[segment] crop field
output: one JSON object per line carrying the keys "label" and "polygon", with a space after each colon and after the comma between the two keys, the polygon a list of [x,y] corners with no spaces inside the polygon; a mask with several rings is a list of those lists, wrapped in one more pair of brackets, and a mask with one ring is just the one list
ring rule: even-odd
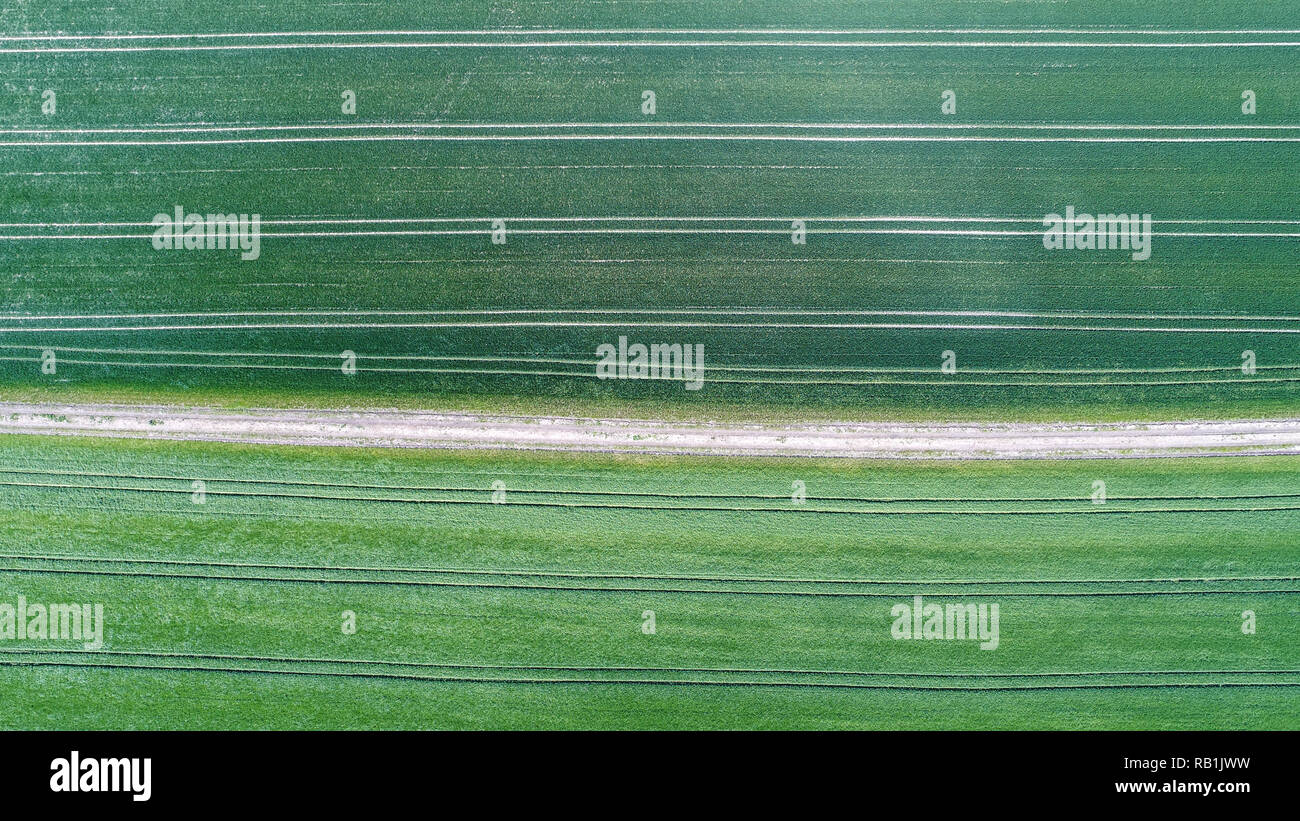
{"label": "crop field", "polygon": [[[372,32],[330,35],[316,9],[283,2],[252,11],[243,32],[216,38],[188,3],[116,3],[93,39],[54,10],[10,11],[0,50],[3,172],[0,372],[16,396],[185,400],[195,393],[223,403],[490,407],[570,412],[855,417],[1090,418],[1283,414],[1300,381],[1300,277],[1294,264],[1300,227],[1294,172],[1300,153],[1300,63],[1285,31],[1265,35],[1294,4],[1245,4],[1223,34],[1150,34],[1157,17],[1126,34],[1006,18],[999,4],[663,4],[651,20],[584,3],[542,23],[540,4],[389,4]],[[707,389],[684,392],[680,383],[596,380],[596,348],[622,336],[635,342],[703,345]],[[263,232],[257,260],[230,251],[154,251],[152,216],[186,212],[260,214]],[[1150,259],[1121,250],[1045,250],[1043,217],[1066,211],[1151,215]],[[1116,4],[1081,3],[1077,12],[1115,25]],[[45,350],[61,362],[56,381],[40,369]],[[1242,115],[1243,88],[1258,96],[1258,113]],[[57,92],[55,114],[40,109],[44,89]],[[355,352],[356,374],[341,373],[342,352]],[[643,90],[655,92],[655,114],[642,114]],[[955,92],[955,112],[941,113],[943,91]],[[805,243],[791,242],[794,220],[805,222]],[[940,372],[944,351],[954,352],[955,373]],[[355,94],[355,114],[343,114],[342,92]]]}
{"label": "crop field", "polygon": [[[4,648],[8,726],[58,727],[72,715],[88,727],[839,727],[1294,727],[1299,637],[1287,628],[1297,618],[1300,503],[1295,460],[1282,458],[1040,463],[930,463],[727,460],[366,451],[5,437],[0,583],[34,601],[105,601],[111,634],[102,647]],[[972,641],[894,641],[890,607],[918,595],[937,602],[994,600],[1000,607],[997,648],[988,652]],[[1112,496],[1103,507],[1087,498],[1095,476],[1105,476]],[[796,478],[807,486],[807,501],[795,506],[785,492]],[[1242,635],[1240,614],[1255,612],[1259,633]],[[204,477],[207,498],[195,504],[191,477]],[[356,613],[356,633],[343,633],[340,613]],[[495,481],[505,484],[504,499],[491,501]],[[651,611],[655,633],[642,632]]]}
{"label": "crop field", "polygon": [[[0,727],[42,729],[410,728],[1300,729],[1300,463],[1289,435],[1300,411],[1300,2],[936,2],[871,0],[316,4],[291,0],[206,5],[166,0],[0,3],[0,429],[31,431],[0,436]],[[964,458],[867,459],[610,453],[599,428],[568,452],[529,452],[556,426],[593,418],[800,432],[826,422],[984,426]],[[398,442],[402,448],[328,447],[284,418],[237,441],[187,441],[168,424],[192,409],[331,412],[318,428],[398,410],[501,419],[542,431],[527,444]],[[1079,424],[1213,423],[1274,423],[1247,446],[1226,433],[1216,452],[1136,447],[1100,460]],[[93,643],[29,636],[4,610],[17,601],[102,603],[106,633]],[[1030,461],[1006,442],[1031,422],[1069,445]],[[626,364],[634,347],[676,347],[660,374]],[[150,422],[125,435],[94,414],[119,406]],[[92,420],[62,432],[30,421]]]}

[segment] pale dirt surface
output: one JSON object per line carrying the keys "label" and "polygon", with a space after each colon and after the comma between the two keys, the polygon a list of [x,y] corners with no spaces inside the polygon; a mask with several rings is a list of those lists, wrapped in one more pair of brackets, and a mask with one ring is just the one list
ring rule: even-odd
{"label": "pale dirt surface", "polygon": [[817,423],[782,425],[514,416],[411,411],[246,409],[240,410],[170,406],[86,404],[70,405],[0,402],[0,433],[9,433],[303,445],[472,449],[503,449],[653,454],[962,459],[1118,458],[1290,454],[1300,455],[1300,418],[1223,421],[1185,421],[1150,423]]}

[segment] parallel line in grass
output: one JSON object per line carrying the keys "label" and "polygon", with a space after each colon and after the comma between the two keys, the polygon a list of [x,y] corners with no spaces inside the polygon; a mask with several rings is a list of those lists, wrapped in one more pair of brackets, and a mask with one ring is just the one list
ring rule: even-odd
{"label": "parallel line in grass", "polygon": [[[722,235],[745,235],[790,236],[790,228],[719,228],[711,227],[689,228],[639,227],[635,228],[508,228],[508,234],[519,236],[583,236],[692,235],[699,236]],[[1041,237],[1044,231],[1035,229],[946,229],[890,228],[822,228],[808,225],[804,232],[809,235],[880,235],[1013,238],[1018,237]],[[495,232],[491,227],[457,229],[419,229],[318,231],[259,231],[260,238],[408,237],[413,236],[490,236]],[[139,233],[84,233],[12,234],[0,235],[0,241],[103,240],[153,239],[155,234],[151,232]],[[1153,231],[1148,236],[1166,238],[1298,238],[1300,232]]]}
{"label": "parallel line in grass", "polygon": [[77,662],[66,660],[14,660],[0,657],[0,666],[82,668],[114,670],[193,672],[377,679],[454,683],[569,685],[636,685],[746,687],[782,687],[836,689],[978,692],[1125,689],[1276,687],[1298,687],[1300,681],[1150,682],[1124,683],[1089,683],[1016,685],[944,686],[908,684],[869,684],[850,682],[671,679],[532,678],[473,676],[432,676],[396,673],[274,669],[245,667],[192,666]]}
{"label": "parallel line in grass", "polygon": [[[959,135],[892,135],[759,134],[673,134],[651,133],[627,134],[593,133],[589,134],[370,134],[350,135],[152,140],[0,140],[0,148],[209,146],[218,145],[306,144],[311,143],[446,142],[489,143],[512,142],[735,142],[834,143],[862,144],[871,143],[1027,143],[1050,144],[1231,144],[1300,143],[1300,137],[1222,136],[1169,137],[1109,136],[1105,137],[1053,136],[1038,137]],[[0,54],[10,53],[0,48]]]}
{"label": "parallel line in grass", "polygon": [[666,28],[662,27],[616,28],[503,27],[472,29],[407,29],[320,31],[156,33],[34,34],[0,35],[0,41],[41,41],[166,40],[239,39],[290,37],[459,36],[481,36],[520,37],[543,35],[735,35],[766,36],[779,35],[850,35],[980,34],[984,35],[1045,34],[1155,36],[1280,35],[1300,34],[1300,29],[1181,29],[1093,27],[1007,27],[855,28],[742,27],[722,28]]}
{"label": "parallel line in grass", "polygon": [[[692,595],[779,596],[821,598],[897,598],[910,595],[944,596],[952,593],[915,591],[901,592],[822,591],[814,590],[761,590],[741,589],[579,586],[491,583],[400,579],[323,578],[319,577],[265,576],[113,570],[76,568],[26,567],[0,567],[0,573],[77,575],[153,579],[218,581],[238,581],[268,583],[334,584],[498,590],[517,590],[563,592],[646,593]],[[1271,595],[1300,593],[1300,589],[1262,589],[1246,590],[1220,589],[1194,590],[1077,591],[1049,591],[1037,592],[1003,591],[993,592],[961,591],[963,597],[1049,598],[1075,598],[1221,595]]]}
{"label": "parallel line in grass", "polygon": [[[1223,384],[1241,385],[1300,382],[1300,376],[1288,377],[1255,377],[1183,380],[1004,381],[934,380],[888,380],[761,379],[757,378],[709,377],[707,382],[741,385],[795,385],[864,386],[1023,387],[1032,388],[1185,386]],[[62,358],[58,364],[65,364],[107,367],[303,371],[319,371],[339,372],[339,366],[296,364],[97,360]],[[413,368],[364,366],[356,365],[356,373],[438,374],[469,376],[515,376],[602,379],[595,370],[580,372],[471,368]],[[0,357],[0,361],[38,363],[42,361],[40,357]],[[684,375],[680,377],[664,376],[655,380],[662,382],[686,382],[690,380]],[[1279,332],[1300,334],[1299,330]]]}
{"label": "parallel line in grass", "polygon": [[[198,472],[188,475],[117,473],[40,468],[0,467],[0,475],[28,475],[168,481],[190,481],[201,479],[206,482],[322,488],[413,491],[491,493],[492,487],[393,485],[329,482],[292,479],[221,477]],[[790,500],[790,493],[775,494],[640,491],[578,489],[509,488],[510,493],[546,495],[671,498]],[[823,501],[885,503],[970,502],[990,503],[1001,502],[1054,502],[1091,501],[1090,496],[991,497],[873,497],[808,495],[808,501]],[[1109,501],[1221,500],[1249,499],[1300,498],[1300,492],[1283,493],[1219,494],[1115,495],[1107,495]]]}
{"label": "parallel line in grass", "polygon": [[[205,489],[207,495],[217,497],[290,499],[322,501],[363,502],[434,505],[487,505],[497,507],[541,507],[546,508],[689,512],[824,514],[853,515],[989,515],[1012,516],[1197,513],[1241,513],[1299,511],[1300,506],[1224,507],[1216,508],[1116,508],[1093,504],[1086,509],[1020,510],[874,510],[794,507],[790,508],[758,507],[649,506],[600,502],[494,501],[487,499],[431,499],[407,497],[374,497]],[[158,494],[193,494],[191,488],[168,488],[110,485],[83,485],[67,483],[41,483],[0,481],[0,487],[66,490],[86,490]],[[1080,498],[1080,503],[1091,501]]]}
{"label": "parallel line in grass", "polygon": [[[93,348],[31,344],[2,344],[0,350],[30,350],[96,354],[267,359],[310,359],[339,360],[339,352],[306,353],[302,352],[205,351],[125,348]],[[1241,366],[1197,366],[1142,368],[1007,369],[963,368],[960,374],[1029,376],[1054,375],[1166,374],[1240,372]],[[578,365],[595,368],[597,360],[539,357],[367,354],[356,355],[357,362],[369,360],[392,361],[472,362],[547,365]],[[934,374],[935,368],[895,368],[724,365],[696,365],[697,369],[707,372],[774,373],[852,373],[885,375],[892,374]],[[1255,370],[1272,371],[1300,370],[1300,364],[1257,365]],[[30,358],[10,357],[0,361],[38,361]]]}
{"label": "parallel line in grass", "polygon": [[0,171],[0,177],[132,176],[141,177],[195,175],[215,175],[323,172],[338,174],[360,171],[412,171],[435,170],[478,171],[601,170],[762,170],[811,171],[843,170],[855,167],[846,165],[783,163],[647,163],[557,163],[495,164],[493,165],[443,164],[349,166],[345,168],[337,166],[250,166],[219,168],[182,168],[115,170],[109,169],[53,170],[20,170]]}
{"label": "parallel line in grass", "polygon": [[95,314],[17,314],[0,315],[0,321],[117,320],[254,317],[385,316],[599,315],[776,316],[881,316],[993,318],[1080,319],[1227,321],[1240,322],[1259,321],[1300,322],[1300,315],[1180,314],[1107,312],[1089,311],[971,310],[792,308],[764,307],[614,308],[516,308],[409,310],[331,309],[317,310],[171,312]]}
{"label": "parallel line in grass", "polygon": [[89,333],[218,330],[333,330],[493,328],[678,328],[736,330],[762,329],[841,330],[964,330],[1080,332],[1098,333],[1111,332],[1136,333],[1215,333],[1300,334],[1300,328],[1128,326],[1093,325],[1052,325],[997,323],[857,323],[654,321],[511,321],[490,322],[316,322],[165,324],[90,326],[0,327],[0,333]]}
{"label": "parallel line in grass", "polygon": [[[139,168],[135,169],[21,170],[0,171],[0,177],[25,177],[120,176],[143,177],[174,176],[191,174],[216,175],[328,172],[339,175],[359,171],[495,171],[588,170],[679,170],[850,171],[876,170],[875,166],[852,164],[817,164],[744,162],[735,161],[728,163],[687,163],[615,162],[597,163],[561,162],[488,165],[452,164],[319,166],[311,167],[270,165],[221,168]],[[1238,222],[1269,224],[1293,224],[1285,221],[1277,222],[1269,220],[1234,220]],[[1170,220],[1162,222],[1179,222],[1192,223],[1196,221]],[[1221,261],[1211,261],[1207,264],[1228,264]],[[441,261],[465,261],[460,258]],[[840,261],[863,261],[852,259]]]}
{"label": "parallel line in grass", "polygon": [[142,658],[167,658],[317,664],[449,669],[510,670],[587,672],[647,672],[757,674],[815,676],[978,679],[983,678],[1057,678],[1127,676],[1285,675],[1300,673],[1300,669],[1262,670],[1166,670],[1045,672],[909,672],[772,668],[695,667],[682,666],[666,667],[623,665],[565,665],[466,663],[334,658],[291,657],[143,650],[123,650],[101,649],[92,651],[61,648],[16,648],[0,650],[0,655],[58,655],[123,656]]}
{"label": "parallel line in grass", "polygon": [[856,585],[884,585],[979,586],[1052,584],[1057,585],[1088,584],[1202,583],[1248,581],[1298,581],[1300,576],[1244,576],[1087,579],[854,579],[696,575],[666,574],[601,573],[547,570],[444,568],[397,566],[335,566],[207,561],[127,557],[104,557],[51,554],[0,554],[0,559],[93,563],[140,564],[192,567],[213,567],[292,570],[310,570],[322,572],[395,572],[425,574],[521,577],[548,577],[588,579],[652,580],[751,583],[788,583]]}
{"label": "parallel line in grass", "polygon": [[[88,128],[0,128],[0,136],[29,135],[130,134],[304,131],[429,130],[484,130],[637,129],[648,131],[667,129],[754,129],[827,131],[920,130],[1139,131],[1283,131],[1300,129],[1300,124],[1197,124],[1019,123],[869,123],[847,122],[625,122],[457,122],[248,124],[172,123]],[[969,221],[1004,222],[1040,222],[1040,219],[981,217]],[[485,218],[425,218],[411,221],[426,222],[459,222]],[[757,221],[788,218],[760,217],[721,217]],[[311,223],[316,220],[273,221],[277,224]],[[149,222],[89,223],[90,224],[145,225]],[[636,217],[615,216],[577,219],[640,219]],[[807,217],[811,219],[840,219],[835,217]],[[684,219],[713,219],[709,217],[685,217]],[[548,218],[531,218],[540,221],[553,221]],[[674,217],[658,217],[662,219],[683,219]],[[556,221],[576,218],[559,217]],[[399,221],[381,219],[377,222]]]}
{"label": "parallel line in grass", "polygon": [[299,522],[318,522],[341,523],[349,525],[392,527],[392,518],[382,516],[311,514],[280,510],[272,512],[264,511],[243,511],[215,510],[205,505],[202,510],[195,510],[200,506],[188,505],[184,508],[163,509],[157,508],[130,508],[115,504],[110,511],[101,505],[83,505],[61,500],[58,508],[53,510],[38,507],[10,508],[10,514],[20,511],[26,513],[54,515],[74,510],[97,514],[136,514],[153,518],[161,516],[177,516],[199,520],[224,517],[266,522],[278,522],[288,520]]}
{"label": "parallel line in grass", "polygon": [[[1096,48],[1170,49],[1193,48],[1293,48],[1300,45],[1298,40],[1143,41],[1139,40],[1000,40],[996,39],[928,40],[904,39],[891,40],[767,39],[697,39],[691,40],[595,39],[579,35],[563,39],[498,40],[446,39],[407,40],[391,39],[369,42],[326,41],[322,42],[225,42],[189,45],[77,45],[0,47],[0,54],[96,54],[258,51],[436,49],[494,49],[517,50],[546,49],[748,49],[752,48],[773,49],[899,49]],[[976,30],[979,34],[994,35],[999,33]],[[1113,32],[1123,38],[1125,32]]]}

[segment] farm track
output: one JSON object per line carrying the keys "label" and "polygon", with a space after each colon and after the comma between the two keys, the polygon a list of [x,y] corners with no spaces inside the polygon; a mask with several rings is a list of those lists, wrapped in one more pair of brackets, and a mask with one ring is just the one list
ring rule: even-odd
{"label": "farm track", "polygon": [[[1275,585],[1296,579],[1283,576],[1227,577],[1196,579],[1175,579],[934,581],[829,579],[801,580],[622,574],[586,574],[557,571],[503,571],[483,569],[367,568],[137,559],[19,554],[0,556],[0,560],[17,563],[0,566],[0,573],[202,581],[373,586],[593,593],[653,593],[675,595],[772,596],[839,599],[866,599],[945,595],[973,598],[1085,598],[1218,595],[1236,594],[1273,595],[1300,593],[1300,589]],[[311,575],[289,575],[286,571],[311,571]],[[1240,585],[1244,582],[1271,584],[1275,586]],[[613,584],[634,579],[640,584]]]}
{"label": "farm track", "polygon": [[[70,479],[118,479],[189,483],[199,477],[209,484],[220,484],[351,490],[383,490],[421,492],[443,492],[481,494],[490,490],[482,486],[404,485],[327,482],[283,478],[216,476],[201,468],[188,475],[145,473],[115,473],[24,466],[0,468],[0,476],[34,476]],[[790,502],[790,494],[775,494],[609,490],[590,488],[511,488],[510,493],[531,496],[680,499],[744,499]],[[1027,503],[1088,501],[1080,496],[898,496],[885,497],[817,495],[806,497],[814,502],[862,502],[884,504],[913,503]],[[1109,501],[1208,501],[1300,498],[1300,492],[1280,493],[1115,495],[1107,496]],[[304,494],[298,495],[277,492],[251,493],[241,490],[228,491],[204,489],[214,495],[255,496],[385,502],[422,501],[455,503],[450,500],[399,499],[365,496],[327,497]],[[44,487],[72,489],[136,490],[151,491],[156,489],[114,485],[45,484],[0,480],[0,485],[15,487]],[[159,493],[174,492],[178,488],[156,488]]]}
{"label": "farm track", "polygon": [[[1010,691],[1224,687],[1297,687],[1300,681],[1276,678],[1300,671],[1283,670],[1058,672],[1003,673],[893,672],[698,667],[665,667],[473,664],[301,658],[145,651],[20,650],[0,652],[0,667],[51,667],[111,670],[389,679],[431,683],[570,685],[637,685],[731,687],[795,687],[845,689],[933,691]],[[432,675],[416,671],[428,669],[478,671],[479,675]],[[552,677],[520,676],[523,672],[550,673]],[[119,662],[100,661],[104,656],[124,658]],[[938,684],[954,680],[970,680],[968,684]],[[884,679],[886,683],[865,682],[861,679]],[[160,664],[163,660],[192,663]],[[699,679],[699,673],[716,677]],[[660,675],[686,676],[666,679]],[[644,677],[629,678],[632,672]]]}
{"label": "farm track", "polygon": [[619,453],[754,456],[824,456],[865,458],[1012,459],[1126,458],[1300,454],[1300,419],[1089,424],[1049,423],[944,424],[902,423],[819,423],[792,425],[734,425],[646,420],[500,416],[434,412],[183,408],[162,406],[91,405],[42,405],[0,402],[0,433],[41,434],[298,445],[569,451]]}
{"label": "farm track", "polygon": [[549,578],[717,582],[724,583],[798,583],[822,585],[958,585],[965,586],[1024,585],[1194,583],[1247,581],[1300,581],[1300,576],[1224,576],[1179,578],[1053,579],[939,579],[930,580],[896,579],[770,577],[738,575],[703,575],[572,572],[546,569],[516,570],[461,568],[347,566],[323,566],[296,564],[183,560],[134,557],[129,558],[42,554],[0,554],[0,560],[24,560],[50,562],[79,562],[138,565],[332,571],[343,572],[401,572],[415,574],[430,574]]}

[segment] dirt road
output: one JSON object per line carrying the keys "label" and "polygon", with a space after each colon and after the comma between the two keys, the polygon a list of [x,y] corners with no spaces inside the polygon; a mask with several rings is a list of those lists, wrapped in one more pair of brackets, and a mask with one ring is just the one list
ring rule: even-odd
{"label": "dirt road", "polygon": [[804,456],[959,459],[1018,458],[1103,458],[1231,455],[1300,454],[1300,418],[1259,420],[1086,424],[1056,423],[819,423],[776,425],[553,417],[529,417],[405,411],[294,410],[264,409],[234,410],[153,406],[0,404],[0,433],[40,434],[282,444],[389,447],[548,450],[624,453],[671,453],[743,456]]}

